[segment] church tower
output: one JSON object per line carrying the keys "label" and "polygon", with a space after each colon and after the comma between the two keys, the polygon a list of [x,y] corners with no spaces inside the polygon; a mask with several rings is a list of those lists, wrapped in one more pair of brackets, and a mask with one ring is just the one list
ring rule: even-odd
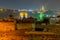
{"label": "church tower", "polygon": [[42,9],[41,7],[40,12],[42,12],[42,13],[46,11],[44,6],[42,4]]}

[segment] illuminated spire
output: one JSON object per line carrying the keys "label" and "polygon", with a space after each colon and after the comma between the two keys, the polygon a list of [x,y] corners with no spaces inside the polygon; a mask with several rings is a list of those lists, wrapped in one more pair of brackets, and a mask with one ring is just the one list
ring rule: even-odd
{"label": "illuminated spire", "polygon": [[43,5],[41,10],[43,10],[44,12],[45,8]]}
{"label": "illuminated spire", "polygon": [[40,11],[41,12],[45,12],[45,8],[42,4],[42,7]]}

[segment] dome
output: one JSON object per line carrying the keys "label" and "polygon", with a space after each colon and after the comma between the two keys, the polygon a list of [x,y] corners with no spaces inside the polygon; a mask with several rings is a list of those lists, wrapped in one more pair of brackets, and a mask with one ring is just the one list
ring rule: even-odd
{"label": "dome", "polygon": [[27,18],[28,14],[27,11],[20,11],[20,17],[23,18],[23,17]]}

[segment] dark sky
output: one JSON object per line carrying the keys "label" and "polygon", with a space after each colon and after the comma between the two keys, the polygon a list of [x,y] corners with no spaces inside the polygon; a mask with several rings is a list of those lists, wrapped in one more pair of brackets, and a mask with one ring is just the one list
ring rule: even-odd
{"label": "dark sky", "polygon": [[40,9],[43,4],[44,6],[46,7],[44,8],[56,10],[60,10],[60,0],[0,0],[0,7],[3,8],[7,8],[20,9]]}

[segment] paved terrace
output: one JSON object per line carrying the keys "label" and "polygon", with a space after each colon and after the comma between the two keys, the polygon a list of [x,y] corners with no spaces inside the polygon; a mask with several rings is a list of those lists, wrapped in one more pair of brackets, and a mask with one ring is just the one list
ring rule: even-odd
{"label": "paved terrace", "polygon": [[32,23],[22,23],[18,24],[17,28],[19,29],[17,30],[15,30],[15,22],[7,22],[1,21],[0,24],[0,28],[1,26],[0,31],[0,40],[60,40],[60,25],[40,25],[41,27],[48,28],[48,32],[43,32],[45,31],[41,32],[37,31],[32,31]]}

